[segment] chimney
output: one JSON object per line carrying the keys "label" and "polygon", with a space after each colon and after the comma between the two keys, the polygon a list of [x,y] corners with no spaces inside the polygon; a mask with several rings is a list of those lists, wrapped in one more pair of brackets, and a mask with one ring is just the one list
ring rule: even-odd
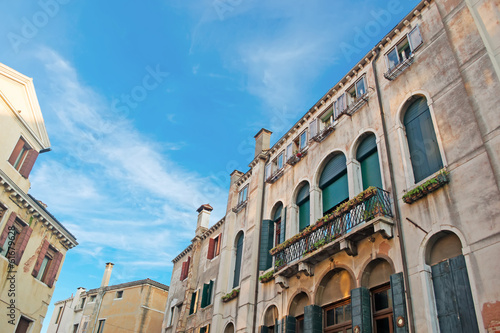
{"label": "chimney", "polygon": [[268,150],[270,147],[270,139],[272,132],[266,129],[262,128],[254,137],[256,142],[255,149],[255,157],[256,157],[264,151]]}
{"label": "chimney", "polygon": [[197,209],[198,215],[196,234],[197,236],[202,234],[209,226],[209,219],[211,212],[214,209],[208,204],[204,204]]}
{"label": "chimney", "polygon": [[106,266],[101,284],[101,287],[105,287],[108,286],[114,264],[110,262],[109,262],[105,264],[107,265]]}

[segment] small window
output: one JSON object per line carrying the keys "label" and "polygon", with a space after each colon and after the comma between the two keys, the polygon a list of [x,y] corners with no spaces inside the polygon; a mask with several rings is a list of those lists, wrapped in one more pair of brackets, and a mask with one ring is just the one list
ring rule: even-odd
{"label": "small window", "polygon": [[57,316],[56,317],[55,323],[56,325],[59,321],[61,316],[62,308],[64,307],[60,306],[62,307],[59,307]]}
{"label": "small window", "polygon": [[293,154],[293,143],[291,143],[287,146],[286,151],[286,158],[288,161],[291,157],[295,156]]}
{"label": "small window", "polygon": [[214,282],[212,279],[209,283],[205,284],[204,283],[203,290],[201,304],[201,308],[204,308],[212,304],[212,298]]}
{"label": "small window", "polygon": [[99,319],[99,323],[97,333],[102,333],[104,329],[105,321],[105,319],[101,319],[100,321]]}
{"label": "small window", "polygon": [[83,297],[81,300],[80,307],[82,310],[85,304],[86,298],[86,297]]}
{"label": "small window", "polygon": [[122,299],[123,297],[123,290],[119,291],[116,292],[116,297],[114,298],[118,299]]}
{"label": "small window", "polygon": [[198,297],[199,292],[197,289],[196,291],[192,293],[191,300],[190,308],[189,311],[189,315],[196,313],[197,309]]}
{"label": "small window", "polygon": [[96,298],[96,295],[91,295],[90,298],[89,302],[95,302]]}
{"label": "small window", "polygon": [[320,124],[320,130],[322,130],[331,125],[332,123],[333,125],[333,115],[334,107],[332,106],[325,112],[320,116],[321,121]]}
{"label": "small window", "polygon": [[398,65],[411,57],[415,51],[423,42],[418,26],[414,29],[407,35],[395,46],[386,54],[386,60],[389,71],[393,69]]}
{"label": "small window", "polygon": [[307,138],[307,129],[300,134],[300,150],[302,150],[306,147],[308,143]]}
{"label": "small window", "polygon": [[23,138],[20,138],[17,143],[8,161],[23,177],[28,178],[34,164],[39,153],[35,150],[30,147]]}
{"label": "small window", "polygon": [[78,331],[79,324],[74,324],[73,331],[73,333],[77,333]]}
{"label": "small window", "polygon": [[346,99],[345,94],[343,94],[339,96],[335,104],[335,118],[337,118],[345,111],[346,107]]}
{"label": "small window", "polygon": [[353,85],[346,91],[347,101],[347,105],[350,107],[360,101],[366,93],[366,87],[365,76],[363,76]]}
{"label": "small window", "polygon": [[248,185],[247,185],[239,192],[238,201],[238,205],[239,205],[246,201],[248,196]]}
{"label": "small window", "polygon": [[219,234],[219,235],[213,238],[209,239],[209,244],[208,248],[207,259],[211,260],[220,254],[221,238],[221,234]]}
{"label": "small window", "polygon": [[210,325],[206,325],[208,326],[201,327],[199,332],[202,333],[208,333],[210,332],[209,327],[210,329]]}
{"label": "small window", "polygon": [[36,277],[39,280],[45,283],[47,283],[49,278],[48,273],[50,270],[50,266],[52,265],[54,257],[55,257],[55,250],[49,247],[49,248],[46,253],[44,258],[43,258],[41,266]]}
{"label": "small window", "polygon": [[272,175],[271,170],[272,164],[270,163],[266,165],[265,170],[265,178],[266,180],[270,178]]}
{"label": "small window", "polygon": [[0,254],[8,258],[15,258],[15,252],[16,245],[19,239],[19,237],[24,227],[24,225],[20,221],[16,219],[11,226],[8,227],[8,233],[6,238],[4,242],[1,246]]}
{"label": "small window", "polygon": [[325,324],[325,328],[329,328],[335,326],[335,331],[343,332],[349,329],[351,325],[352,316],[351,315],[351,305],[350,300],[346,301],[342,301],[338,303],[332,305],[325,308],[325,318],[326,316]]}

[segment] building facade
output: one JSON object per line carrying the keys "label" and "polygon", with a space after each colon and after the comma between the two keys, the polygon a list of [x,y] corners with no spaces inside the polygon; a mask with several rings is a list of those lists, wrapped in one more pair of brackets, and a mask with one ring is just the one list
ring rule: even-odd
{"label": "building facade", "polygon": [[[385,332],[494,332],[500,329],[500,265],[494,264],[500,252],[500,119],[498,109],[500,94],[500,5],[494,1],[452,1],[437,0],[421,2],[306,113],[294,126],[271,146],[271,132],[263,129],[256,136],[255,158],[246,173],[233,171],[225,217],[211,228],[206,225],[200,234],[200,222],[191,245],[175,259],[170,293],[163,326],[164,332]],[[213,252],[215,241],[212,235],[220,237],[216,261]],[[208,290],[211,298],[207,306]]]}
{"label": "building facade", "polygon": [[157,332],[161,330],[163,315],[167,300],[169,287],[150,279],[140,280],[109,286],[113,263],[107,263],[100,288],[87,290],[78,287],[76,294],[68,299],[55,303],[54,311],[46,333],[110,333],[133,332],[142,333]]}
{"label": "building facade", "polygon": [[0,317],[0,325],[2,332],[31,333],[40,332],[47,309],[67,251],[77,245],[76,238],[47,210],[46,206],[28,193],[30,186],[29,176],[39,154],[50,151],[50,143],[35,92],[32,79],[25,76],[4,65],[0,64],[0,240],[0,274],[3,278],[0,287],[0,302],[3,313]]}

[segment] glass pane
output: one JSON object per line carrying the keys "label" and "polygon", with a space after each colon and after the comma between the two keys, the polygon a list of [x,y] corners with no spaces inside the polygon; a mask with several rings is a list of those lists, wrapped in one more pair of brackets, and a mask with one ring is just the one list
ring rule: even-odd
{"label": "glass pane", "polygon": [[335,309],[330,309],[332,310],[328,310],[326,314],[326,324],[327,328],[329,326],[335,325]]}
{"label": "glass pane", "polygon": [[390,333],[390,327],[389,318],[387,317],[385,318],[379,319],[375,321],[376,331],[378,333]]}
{"label": "glass pane", "polygon": [[302,333],[303,331],[304,333],[304,320],[302,319],[300,320],[298,320],[297,323],[297,331]]}
{"label": "glass pane", "polygon": [[408,40],[406,39],[397,46],[401,61],[403,61],[409,58],[411,54],[411,51]]}
{"label": "glass pane", "polygon": [[283,154],[280,154],[278,157],[278,169],[281,169],[283,166]]}
{"label": "glass pane", "polygon": [[300,137],[300,149],[302,149],[306,147],[307,141],[307,131],[306,131],[302,133]]}
{"label": "glass pane", "polygon": [[338,324],[344,322],[344,317],[343,310],[344,310],[342,306],[335,308],[335,322]]}
{"label": "glass pane", "polygon": [[344,317],[345,321],[348,321],[352,320],[351,311],[351,304],[347,304],[346,306],[345,304]]}
{"label": "glass pane", "polygon": [[375,311],[383,310],[384,309],[391,308],[392,306],[392,300],[390,299],[389,290],[387,290],[374,294]]}
{"label": "glass pane", "polygon": [[366,93],[365,83],[365,79],[364,77],[356,83],[356,93],[358,98]]}
{"label": "glass pane", "polygon": [[411,46],[411,49],[414,51],[417,47],[421,45],[423,41],[419,30],[419,29],[418,25],[414,30],[410,32],[409,37],[410,42]]}
{"label": "glass pane", "polygon": [[36,278],[40,281],[44,273],[49,260],[47,257],[44,257],[43,261],[37,276]]}
{"label": "glass pane", "polygon": [[286,151],[286,157],[288,160],[291,156],[292,158],[292,143],[291,143],[287,146]]}
{"label": "glass pane", "polygon": [[396,66],[399,62],[398,54],[396,49],[395,47],[392,51],[387,54],[387,58],[389,70]]}

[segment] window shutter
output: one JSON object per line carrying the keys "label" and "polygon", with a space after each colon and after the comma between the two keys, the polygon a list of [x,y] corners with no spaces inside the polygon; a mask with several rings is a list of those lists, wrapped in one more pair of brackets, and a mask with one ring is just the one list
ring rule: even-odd
{"label": "window shutter", "polygon": [[262,333],[268,333],[269,331],[268,327],[264,326],[261,326],[259,332]]}
{"label": "window shutter", "polygon": [[209,288],[209,284],[204,284],[203,287],[202,293],[201,308],[203,308],[207,305],[208,293]]}
{"label": "window shutter", "polygon": [[311,122],[309,127],[310,129],[310,137],[313,138],[318,132],[318,119],[316,118]]}
{"label": "window shutter", "polygon": [[319,186],[322,190],[337,178],[347,171],[346,162],[346,158],[344,154],[337,154],[328,162],[322,172],[319,182]]}
{"label": "window shutter", "polygon": [[39,154],[37,150],[33,149],[29,150],[26,158],[20,170],[21,175],[26,178],[28,178],[30,173]]}
{"label": "window shutter", "polygon": [[370,155],[375,151],[377,150],[376,140],[375,135],[371,134],[362,141],[359,145],[356,152],[356,158],[359,162],[360,161],[364,159]]}
{"label": "window shutter", "polygon": [[269,252],[269,251],[273,246],[274,225],[274,221],[270,220],[262,220],[261,233],[260,251],[259,266],[259,270],[265,270],[269,269],[272,265],[272,257]]}
{"label": "window shutter", "polygon": [[63,258],[63,254],[60,252],[56,252],[53,261],[49,269],[48,276],[49,278],[47,284],[50,289],[53,285],[57,276],[57,274]]}
{"label": "window shutter", "polygon": [[210,238],[209,241],[208,250],[207,259],[209,259],[210,260],[214,258],[215,240],[216,239]]}
{"label": "window shutter", "polygon": [[416,27],[410,32],[408,36],[409,36],[409,40],[412,52],[413,51],[415,51],[423,42],[423,41],[419,28],[419,26]]}
{"label": "window shutter", "polygon": [[280,242],[280,244],[284,242],[286,238],[286,218],[287,208],[285,207],[282,215],[281,224]]}
{"label": "window shutter", "polygon": [[288,160],[292,157],[293,153],[292,148],[293,150],[293,143],[291,143],[287,146],[286,151],[286,159]]}
{"label": "window shutter", "polygon": [[22,257],[28,242],[33,230],[29,226],[25,226],[21,232],[15,246],[15,264],[18,266]]}
{"label": "window shutter", "polygon": [[14,223],[15,220],[17,216],[17,213],[13,212],[12,212],[8,219],[6,224],[0,237],[0,245],[3,245],[5,242],[8,236],[9,231],[9,227],[11,227]]}
{"label": "window shutter", "polygon": [[25,144],[24,140],[20,138],[15,147],[8,161],[11,165],[14,165],[21,150]]}
{"label": "window shutter", "polygon": [[304,308],[304,332],[322,332],[323,316],[323,312],[321,307],[316,305],[309,305]]}
{"label": "window shutter", "polygon": [[185,263],[184,261],[181,266],[180,281],[183,281],[184,279]]}
{"label": "window shutter", "polygon": [[360,330],[360,333],[371,333],[372,331],[371,305],[370,298],[370,293],[368,289],[363,287],[359,287],[361,288],[352,289],[351,292],[352,327],[359,326]]}
{"label": "window shutter", "polygon": [[274,221],[278,220],[281,216],[281,214],[283,206],[280,204],[277,208],[273,216],[273,221]]}
{"label": "window shutter", "polygon": [[297,205],[301,205],[304,202],[309,199],[309,184],[307,183],[300,189],[297,195],[296,203]]}
{"label": "window shutter", "polygon": [[390,281],[392,298],[393,310],[394,332],[397,333],[408,333],[408,325],[406,324],[402,327],[398,327],[396,323],[398,317],[403,317],[406,323],[408,322],[406,312],[406,306],[404,286],[403,273],[399,272],[390,276]]}
{"label": "window shutter", "polygon": [[295,333],[296,331],[296,318],[291,316],[287,316],[283,319],[284,323],[284,326],[282,332],[285,333]]}
{"label": "window shutter", "polygon": [[189,255],[188,257],[185,270],[185,278],[187,278],[189,273],[189,265],[190,267],[191,258]]}
{"label": "window shutter", "polygon": [[323,212],[324,213],[334,207],[341,202],[349,198],[348,181],[347,174],[345,173],[339,178],[338,178],[332,183],[325,187],[322,192]]}
{"label": "window shutter", "polygon": [[195,310],[193,309],[195,309],[196,297],[196,292],[193,292],[192,294],[190,307],[189,314],[193,314]]}
{"label": "window shutter", "polygon": [[308,200],[299,205],[299,231],[301,231],[310,225],[310,205],[309,198]]}
{"label": "window shutter", "polygon": [[222,241],[222,234],[223,233],[219,234],[218,239],[217,237],[216,252],[216,256],[220,254],[220,252]]}
{"label": "window shutter", "polygon": [[214,280],[211,280],[209,284],[208,300],[207,301],[209,306],[212,302],[213,290],[214,284]]}
{"label": "window shutter", "polygon": [[240,283],[240,276],[241,266],[243,247],[243,234],[239,234],[237,241],[236,250],[236,257],[234,269],[233,284],[233,288],[237,287]]}
{"label": "window shutter", "polygon": [[34,277],[38,277],[37,276],[41,267],[41,265],[49,247],[49,242],[46,240],[44,240],[39,254],[33,270],[32,272],[32,276]]}
{"label": "window shutter", "polygon": [[210,333],[210,324],[207,325],[206,333]]}

